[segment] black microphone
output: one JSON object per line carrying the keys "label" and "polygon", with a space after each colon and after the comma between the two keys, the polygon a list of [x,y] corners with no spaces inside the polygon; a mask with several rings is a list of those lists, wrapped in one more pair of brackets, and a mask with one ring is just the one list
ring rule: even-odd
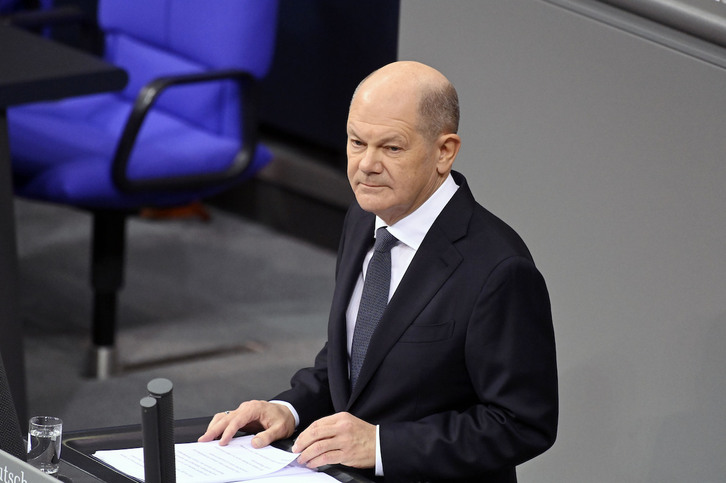
{"label": "black microphone", "polygon": [[155,399],[157,403],[158,423],[158,434],[160,470],[160,481],[163,483],[176,483],[174,435],[173,395],[172,397],[173,384],[167,379],[159,378],[153,380],[148,383],[147,388],[149,395]]}
{"label": "black microphone", "polygon": [[157,400],[153,397],[148,396],[141,399],[140,402],[142,417],[142,432],[143,444],[144,466],[144,483],[161,483],[161,470],[160,465],[159,442],[158,409]]}

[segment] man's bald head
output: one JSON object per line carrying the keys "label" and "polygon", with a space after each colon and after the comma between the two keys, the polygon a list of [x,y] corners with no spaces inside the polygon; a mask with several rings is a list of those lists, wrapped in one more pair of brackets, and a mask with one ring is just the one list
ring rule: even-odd
{"label": "man's bald head", "polygon": [[457,133],[458,129],[460,112],[457,92],[449,80],[437,70],[427,65],[418,62],[408,61],[399,61],[387,65],[375,71],[368,76],[359,84],[354,93],[351,104],[360,96],[370,98],[376,96],[376,102],[399,102],[403,99],[414,99],[417,104],[419,130],[427,139],[432,140],[443,134]]}
{"label": "man's bald head", "polygon": [[371,74],[360,84],[353,97],[348,115],[347,130],[348,177],[361,209],[374,213],[390,226],[417,210],[447,179],[462,142],[456,132],[458,125],[458,102],[456,91],[442,74],[429,66],[415,62],[397,62],[385,66]]}

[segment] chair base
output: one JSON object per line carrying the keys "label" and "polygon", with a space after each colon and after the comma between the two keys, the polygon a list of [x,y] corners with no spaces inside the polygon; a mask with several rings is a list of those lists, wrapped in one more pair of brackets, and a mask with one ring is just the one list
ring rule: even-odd
{"label": "chair base", "polygon": [[118,373],[119,368],[117,359],[116,348],[112,346],[94,346],[90,352],[87,373],[90,378],[101,380],[107,379]]}

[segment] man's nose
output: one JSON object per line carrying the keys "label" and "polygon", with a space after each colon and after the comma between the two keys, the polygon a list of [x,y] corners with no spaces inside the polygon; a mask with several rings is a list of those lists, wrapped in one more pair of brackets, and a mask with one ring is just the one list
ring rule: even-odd
{"label": "man's nose", "polygon": [[359,166],[360,170],[366,173],[376,172],[380,172],[382,165],[380,161],[379,156],[377,152],[374,148],[368,147],[361,155]]}

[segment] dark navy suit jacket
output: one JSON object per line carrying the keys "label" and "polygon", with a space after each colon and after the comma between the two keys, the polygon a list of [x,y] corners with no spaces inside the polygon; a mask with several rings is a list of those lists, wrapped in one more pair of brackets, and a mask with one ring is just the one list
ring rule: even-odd
{"label": "dark navy suit jacket", "polygon": [[366,252],[373,244],[374,216],[354,204],[347,214],[337,259],[336,284],[329,320],[328,341],[316,358],[314,367],[303,369],[292,378],[291,389],[276,397],[290,402],[300,414],[302,429],[320,417],[344,410],[370,423],[380,424],[380,440],[385,481],[447,481],[516,482],[515,466],[547,450],[555,441],[558,415],[557,376],[554,338],[549,298],[545,283],[522,240],[510,227],[476,203],[463,175],[452,173],[460,187],[429,230],[393,296],[373,336],[354,392],[350,391],[346,342],[346,310]]}

